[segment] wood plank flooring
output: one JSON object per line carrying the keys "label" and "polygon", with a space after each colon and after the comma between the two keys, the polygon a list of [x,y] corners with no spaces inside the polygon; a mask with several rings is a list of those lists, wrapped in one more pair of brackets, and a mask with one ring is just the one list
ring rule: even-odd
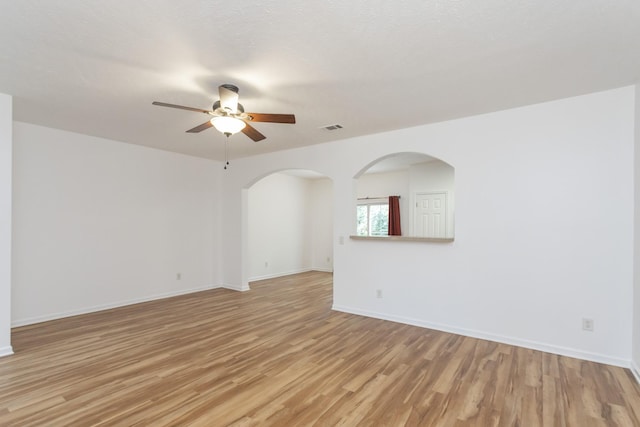
{"label": "wood plank flooring", "polygon": [[13,331],[14,355],[0,359],[0,426],[297,426],[359,426],[640,426],[640,388],[628,370],[481,340],[331,311],[331,274],[312,272],[252,283],[252,291],[243,293],[219,289],[18,328]]}

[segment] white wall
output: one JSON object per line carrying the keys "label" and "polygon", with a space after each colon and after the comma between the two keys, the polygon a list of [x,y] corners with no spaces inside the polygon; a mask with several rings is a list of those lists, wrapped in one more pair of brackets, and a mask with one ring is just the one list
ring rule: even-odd
{"label": "white wall", "polygon": [[332,241],[331,200],[332,194],[331,181],[327,179],[313,180],[275,172],[255,183],[248,191],[248,228],[249,280],[251,281],[297,273],[315,269],[331,271]]}
{"label": "white wall", "polygon": [[11,339],[11,249],[12,235],[11,231],[12,223],[12,147],[13,143],[12,130],[12,96],[0,94],[0,356],[12,354]]}
{"label": "white wall", "polygon": [[214,270],[215,260],[219,258],[214,228],[217,224],[217,199],[221,164],[216,162],[23,123],[14,122],[14,164],[13,325],[20,325],[209,287],[222,281],[221,275]]}
{"label": "white wall", "polygon": [[268,176],[254,184],[249,191],[249,247],[250,281],[307,271],[311,269],[311,249],[308,244],[311,234],[311,225],[309,201],[309,181],[302,178],[277,173]]}
{"label": "white wall", "polygon": [[372,173],[364,174],[359,177],[357,181],[357,194],[359,198],[366,198],[387,197],[393,195],[407,196],[409,185],[409,169],[390,172]]}
{"label": "white wall", "polygon": [[[315,170],[332,178],[334,186],[334,305],[336,309],[407,322],[628,367],[631,358],[633,219],[633,163],[634,87],[619,89],[473,117],[241,159],[224,178],[224,254],[224,282],[240,287],[246,278],[242,260],[247,226],[243,219],[243,192],[256,178],[277,170],[299,168]],[[354,232],[355,176],[366,164],[393,152],[421,152],[438,158],[456,167],[456,241],[451,244],[355,241],[345,237]],[[596,330],[587,333],[581,329],[582,317],[594,318]],[[382,289],[384,298],[376,299],[376,289]]]}
{"label": "white wall", "polygon": [[333,272],[333,184],[329,178],[322,178],[320,179],[314,179],[310,181],[311,232],[311,270]]}
{"label": "white wall", "polygon": [[640,383],[640,83],[635,86],[635,150],[634,152],[635,166],[634,170],[635,174],[635,193],[634,204],[635,202],[634,219],[634,294],[633,305],[634,309],[633,332],[633,341],[632,370]]}

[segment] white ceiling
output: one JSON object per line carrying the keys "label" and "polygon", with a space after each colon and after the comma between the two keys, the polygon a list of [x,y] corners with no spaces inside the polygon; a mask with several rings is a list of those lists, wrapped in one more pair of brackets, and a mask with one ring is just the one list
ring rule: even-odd
{"label": "white ceiling", "polygon": [[[217,86],[226,82],[240,86],[240,101],[248,112],[295,113],[296,125],[257,123],[253,126],[268,137],[257,144],[240,133],[229,140],[231,157],[240,157],[466,116],[627,85],[640,81],[640,0],[408,0],[400,2],[361,0],[272,1],[136,0],[64,0],[0,0],[0,92],[14,95],[14,119],[22,121],[213,159],[224,158],[224,136],[211,128],[197,135],[183,132],[207,120],[205,114],[152,106],[154,100],[208,109],[217,98]],[[336,122],[345,128],[331,132],[319,128]]]}

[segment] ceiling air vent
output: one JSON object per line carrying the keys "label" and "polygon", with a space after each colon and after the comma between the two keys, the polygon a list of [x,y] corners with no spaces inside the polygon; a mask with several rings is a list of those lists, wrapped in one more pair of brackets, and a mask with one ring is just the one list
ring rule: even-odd
{"label": "ceiling air vent", "polygon": [[324,129],[330,131],[338,130],[343,128],[343,126],[339,124],[334,124],[330,125],[322,126],[321,129]]}

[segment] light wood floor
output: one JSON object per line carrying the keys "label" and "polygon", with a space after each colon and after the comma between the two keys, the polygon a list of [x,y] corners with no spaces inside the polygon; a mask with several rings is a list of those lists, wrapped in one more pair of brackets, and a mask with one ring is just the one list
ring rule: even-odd
{"label": "light wood floor", "polygon": [[0,359],[0,426],[91,426],[95,425],[144,426],[304,425],[429,426],[640,426],[640,388],[627,370],[550,354],[410,326],[331,311],[331,274],[312,272],[254,283],[249,293],[215,290],[18,328],[12,333],[15,355]]}

